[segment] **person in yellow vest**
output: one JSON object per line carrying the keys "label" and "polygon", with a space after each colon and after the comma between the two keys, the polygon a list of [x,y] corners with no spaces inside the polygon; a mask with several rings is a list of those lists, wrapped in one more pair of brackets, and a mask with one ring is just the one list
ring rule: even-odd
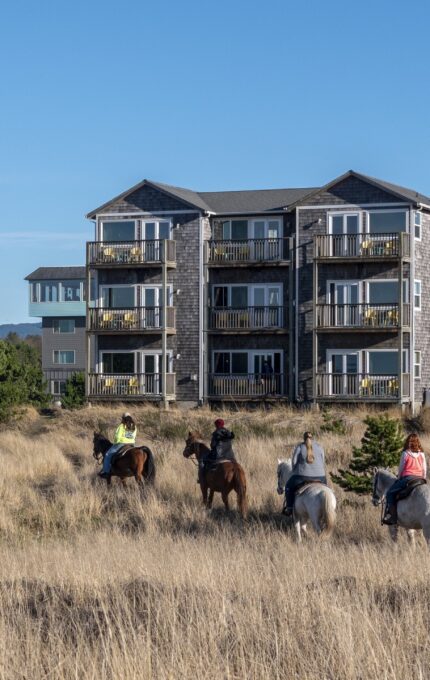
{"label": "person in yellow vest", "polygon": [[110,474],[112,459],[115,453],[116,453],[126,444],[135,445],[137,429],[133,419],[130,413],[127,412],[123,414],[121,422],[115,432],[114,439],[114,443],[106,453],[103,462],[103,468],[99,475],[104,478],[108,477]]}

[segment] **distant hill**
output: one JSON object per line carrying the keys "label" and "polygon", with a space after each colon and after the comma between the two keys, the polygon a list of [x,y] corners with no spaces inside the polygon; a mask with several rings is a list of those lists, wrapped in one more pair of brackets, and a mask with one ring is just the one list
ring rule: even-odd
{"label": "distant hill", "polygon": [[41,324],[42,323],[39,322],[35,323],[30,323],[8,324],[0,324],[0,339],[5,337],[11,332],[17,333],[21,337],[25,337],[28,335],[41,335],[42,331]]}

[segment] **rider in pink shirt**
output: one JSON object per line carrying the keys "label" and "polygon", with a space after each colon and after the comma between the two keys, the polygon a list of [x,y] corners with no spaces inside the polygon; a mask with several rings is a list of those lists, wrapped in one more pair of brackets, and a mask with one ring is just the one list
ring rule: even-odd
{"label": "rider in pink shirt", "polygon": [[386,511],[383,520],[384,524],[397,524],[397,518],[396,497],[399,492],[405,488],[411,480],[418,478],[426,479],[427,469],[426,458],[423,452],[421,443],[416,433],[407,436],[401,458],[398,473],[398,477],[388,491],[386,497]]}

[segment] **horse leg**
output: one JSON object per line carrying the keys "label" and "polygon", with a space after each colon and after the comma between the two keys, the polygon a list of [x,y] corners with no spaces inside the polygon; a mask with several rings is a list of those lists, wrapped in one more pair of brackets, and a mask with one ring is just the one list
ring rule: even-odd
{"label": "horse leg", "polygon": [[427,546],[430,550],[430,525],[427,525],[422,527],[423,531],[423,534],[427,544]]}
{"label": "horse leg", "polygon": [[214,495],[214,490],[212,489],[209,490],[209,495],[207,503],[208,510],[212,508],[212,506]]}
{"label": "horse leg", "polygon": [[411,529],[407,529],[406,531],[409,545],[413,551],[414,550],[415,550],[416,545],[415,542],[415,530]]}
{"label": "horse leg", "polygon": [[398,526],[396,525],[390,525],[389,528],[389,532],[392,540],[394,544],[397,544],[398,540]]}
{"label": "horse leg", "polygon": [[301,525],[301,532],[302,532],[304,537],[306,538],[310,537],[309,536],[307,528],[307,524],[306,523]]}
{"label": "horse leg", "polygon": [[126,479],[125,478],[121,478],[121,483],[123,487],[126,487],[127,486],[126,481]]}
{"label": "horse leg", "polygon": [[208,502],[207,498],[208,490],[208,486],[206,485],[200,484],[202,493],[203,503],[207,508],[208,506]]}
{"label": "horse leg", "polygon": [[226,511],[230,511],[228,497],[228,492],[224,491],[221,494],[222,498]]}
{"label": "horse leg", "polygon": [[106,479],[107,483],[107,486],[110,487],[112,482],[112,479],[110,474]]}
{"label": "horse leg", "polygon": [[301,524],[299,519],[294,516],[294,524],[296,535],[297,542],[300,543],[302,542],[301,529]]}

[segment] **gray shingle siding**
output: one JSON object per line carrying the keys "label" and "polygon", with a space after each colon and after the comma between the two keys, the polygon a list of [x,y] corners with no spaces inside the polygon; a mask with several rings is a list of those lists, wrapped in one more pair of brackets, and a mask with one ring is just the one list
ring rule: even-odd
{"label": "gray shingle siding", "polygon": [[[75,321],[75,333],[53,333],[54,322],[58,321],[56,317],[44,317],[42,320],[42,366],[43,370],[48,370],[57,369],[81,371],[85,369],[85,317],[60,317],[63,318],[73,318]],[[63,365],[55,364],[53,360],[53,354],[54,350],[75,350],[75,363],[72,365]]]}

